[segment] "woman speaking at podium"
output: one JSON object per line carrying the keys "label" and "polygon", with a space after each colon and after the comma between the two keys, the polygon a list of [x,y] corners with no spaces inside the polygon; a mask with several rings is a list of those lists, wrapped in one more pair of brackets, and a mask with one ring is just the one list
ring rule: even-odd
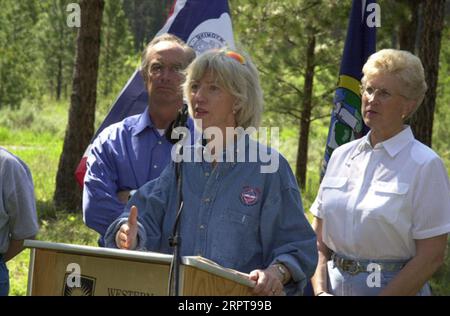
{"label": "woman speaking at podium", "polygon": [[[236,52],[223,49],[206,52],[196,58],[187,70],[184,91],[199,137],[194,137],[194,145],[184,146],[180,172],[183,203],[180,219],[180,252],[182,256],[198,255],[210,259],[223,266],[249,274],[249,278],[255,281],[254,293],[258,295],[301,295],[308,279],[312,276],[317,264],[316,237],[304,214],[300,194],[296,180],[286,160],[278,152],[250,138],[247,131],[259,128],[263,105],[263,98],[257,71],[250,58]],[[105,240],[107,247],[155,251],[165,253],[173,253],[168,241],[172,233],[178,208],[177,163],[173,161],[163,172],[159,178],[147,183],[136,192],[127,205],[126,210],[108,229]]]}

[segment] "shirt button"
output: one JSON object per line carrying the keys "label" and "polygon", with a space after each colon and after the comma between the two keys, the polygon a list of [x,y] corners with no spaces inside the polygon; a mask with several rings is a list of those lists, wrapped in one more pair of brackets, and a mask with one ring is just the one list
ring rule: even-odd
{"label": "shirt button", "polygon": [[211,174],[209,172],[205,172],[205,176],[207,177]]}
{"label": "shirt button", "polygon": [[200,225],[200,229],[205,229],[205,225]]}
{"label": "shirt button", "polygon": [[209,203],[210,202],[210,198],[205,198],[202,200],[206,203]]}
{"label": "shirt button", "polygon": [[156,165],[154,165],[153,168],[155,168],[155,169],[159,167]]}
{"label": "shirt button", "polygon": [[161,145],[162,143],[162,141],[158,141],[158,144]]}

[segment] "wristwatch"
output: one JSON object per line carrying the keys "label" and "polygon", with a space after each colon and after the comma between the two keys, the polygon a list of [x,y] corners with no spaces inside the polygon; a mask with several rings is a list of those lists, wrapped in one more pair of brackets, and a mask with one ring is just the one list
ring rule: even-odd
{"label": "wristwatch", "polygon": [[278,263],[274,265],[277,269],[278,273],[281,275],[282,279],[282,281],[281,281],[283,285],[286,283],[287,283],[288,273],[287,268],[282,264]]}

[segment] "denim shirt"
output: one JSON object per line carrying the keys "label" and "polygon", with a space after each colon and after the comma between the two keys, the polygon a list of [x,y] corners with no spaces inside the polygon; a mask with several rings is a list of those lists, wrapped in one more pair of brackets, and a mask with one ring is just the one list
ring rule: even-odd
{"label": "denim shirt", "polygon": [[[212,260],[225,267],[248,273],[256,269],[264,269],[273,263],[280,262],[288,266],[293,280],[285,286],[288,295],[301,295],[306,282],[314,273],[317,261],[316,237],[304,214],[299,190],[294,176],[286,160],[281,155],[278,170],[273,173],[260,173],[261,162],[219,162],[214,169],[212,163],[204,162],[182,162],[182,191],[184,203],[180,227],[181,243],[180,252],[182,256],[198,255]],[[149,182],[139,189],[127,205],[126,210],[109,228],[105,236],[106,247],[115,247],[115,233],[127,219],[130,207],[135,204],[138,208],[139,241],[137,249],[155,251],[165,253],[172,253],[168,240],[172,233],[177,209],[177,195],[175,166],[172,162],[156,180]]]}

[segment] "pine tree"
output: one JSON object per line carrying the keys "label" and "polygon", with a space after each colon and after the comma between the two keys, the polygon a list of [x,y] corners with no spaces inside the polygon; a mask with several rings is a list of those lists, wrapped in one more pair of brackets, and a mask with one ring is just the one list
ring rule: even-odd
{"label": "pine tree", "polygon": [[91,140],[94,130],[94,125],[98,69],[99,65],[100,41],[100,34],[103,8],[105,4],[103,0],[80,0],[81,14],[81,26],[78,31],[76,59],[74,69],[73,82],[68,124],[65,135],[63,150],[60,158],[56,180],[56,185],[54,197],[55,204],[58,208],[67,210],[71,212],[81,208],[81,195],[80,189],[74,178],[74,172],[81,156]]}

